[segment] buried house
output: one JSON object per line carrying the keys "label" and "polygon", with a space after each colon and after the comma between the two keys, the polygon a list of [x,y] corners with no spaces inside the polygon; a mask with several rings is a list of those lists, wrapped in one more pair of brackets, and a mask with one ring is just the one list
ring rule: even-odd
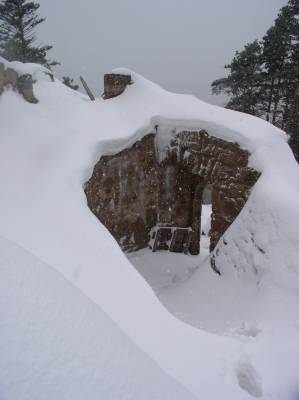
{"label": "buried house", "polygon": [[[210,188],[212,193],[212,214],[210,236],[210,252],[214,249],[219,240],[243,208],[252,188],[259,176],[259,172],[249,165],[249,152],[237,143],[215,137],[208,129],[201,129],[200,125],[187,128],[188,121],[174,121],[156,118],[152,128],[132,144],[115,154],[103,155],[95,166],[92,176],[84,187],[90,209],[109,230],[124,251],[133,251],[149,246],[154,250],[169,250],[175,252],[188,252],[195,255],[200,253],[201,210],[203,193],[206,187]],[[127,83],[132,83],[129,75],[110,74],[105,76],[105,98],[108,99],[122,94]]]}

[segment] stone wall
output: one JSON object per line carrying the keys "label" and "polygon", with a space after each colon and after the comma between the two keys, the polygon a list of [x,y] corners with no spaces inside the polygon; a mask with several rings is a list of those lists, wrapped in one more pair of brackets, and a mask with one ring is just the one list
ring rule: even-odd
{"label": "stone wall", "polygon": [[158,171],[154,148],[154,134],[145,136],[142,140],[135,143],[130,149],[126,149],[114,156],[103,156],[96,165],[92,176],[86,186],[85,190],[89,206],[92,211],[110,231],[125,251],[131,251],[147,246],[150,230],[157,222],[158,188]]}
{"label": "stone wall", "polygon": [[207,185],[212,188],[212,216],[210,238],[210,250],[214,249],[218,241],[225,231],[235,219],[243,207],[248,197],[251,188],[259,177],[259,173],[248,166],[249,153],[245,150],[241,149],[239,145],[235,143],[225,141],[209,135],[204,131],[198,132],[181,132],[171,144],[169,148],[169,154],[175,154],[176,159],[178,164],[184,167],[187,172],[200,178],[199,186],[203,188]]}
{"label": "stone wall", "polygon": [[11,88],[19,92],[23,97],[27,101],[34,104],[38,102],[33,93],[33,84],[32,75],[28,74],[21,75],[11,68],[5,68],[4,64],[0,62],[0,96],[6,88]]}
{"label": "stone wall", "polygon": [[103,156],[96,165],[91,179],[86,183],[85,191],[90,209],[110,231],[125,251],[132,251],[148,246],[150,230],[156,226],[173,226],[192,229],[192,237],[189,249],[191,254],[198,254],[200,247],[200,227],[202,196],[205,187],[212,188],[212,216],[210,249],[213,250],[220,238],[242,209],[252,187],[260,175],[248,166],[249,153],[241,148],[235,143],[230,143],[209,135],[204,131],[179,132],[169,144],[165,158],[159,164],[156,152],[155,135],[149,134],[129,148],[111,156]]}

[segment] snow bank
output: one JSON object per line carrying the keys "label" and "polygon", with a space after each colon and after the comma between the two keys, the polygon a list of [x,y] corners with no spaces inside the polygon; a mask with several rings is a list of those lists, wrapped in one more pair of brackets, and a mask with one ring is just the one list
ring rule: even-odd
{"label": "snow bank", "polygon": [[[82,187],[90,176],[95,163],[102,154],[119,151],[150,131],[158,123],[162,133],[178,126],[204,128],[211,134],[227,140],[235,141],[252,153],[250,162],[263,173],[241,214],[226,233],[230,239],[232,251],[220,244],[217,251],[223,275],[229,274],[258,285],[266,274],[268,282],[276,282],[282,277],[281,285],[286,289],[298,290],[298,261],[299,257],[298,228],[299,171],[282,131],[259,119],[206,104],[191,96],[172,94],[132,72],[134,84],[129,86],[119,98],[90,102],[86,97],[69,89],[58,81],[52,82],[38,79],[34,87],[39,103],[35,105],[28,104],[17,94],[7,90],[0,98],[0,179],[2,186],[0,197],[0,235],[18,244],[47,264],[54,267],[106,312],[137,345],[159,364],[161,368],[199,397],[208,398],[250,399],[252,395],[270,399],[291,398],[298,382],[294,377],[293,361],[288,363],[290,347],[280,347],[267,336],[265,340],[253,343],[252,338],[219,336],[193,328],[177,320],[165,310],[143,278],[133,268],[109,233],[89,211]],[[286,364],[282,366],[266,363],[265,357],[276,361],[282,359]],[[291,346],[294,356],[299,357],[298,350]]]}
{"label": "snow bank", "polygon": [[102,310],[76,289],[59,274],[30,254],[19,247],[0,238],[0,271],[2,278],[0,282],[1,333],[0,338],[1,355],[0,360],[0,399],[28,400],[37,399],[150,399],[190,399],[195,398],[169,377],[127,337],[121,331],[118,326],[105,315]]}

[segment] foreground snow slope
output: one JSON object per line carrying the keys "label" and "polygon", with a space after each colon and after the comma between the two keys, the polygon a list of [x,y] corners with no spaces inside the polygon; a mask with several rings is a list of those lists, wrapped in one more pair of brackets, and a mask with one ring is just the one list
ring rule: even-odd
{"label": "foreground snow slope", "polygon": [[[228,246],[219,250],[220,267],[224,276],[228,274],[241,284],[245,282],[258,286],[262,283],[279,285],[286,291],[299,292],[298,262],[299,256],[299,172],[283,132],[256,118],[205,104],[193,97],[171,94],[133,73],[134,83],[120,97],[105,101],[100,99],[92,103],[86,97],[67,88],[58,81],[52,82],[42,79],[40,71],[33,71],[37,79],[34,89],[39,102],[31,106],[15,93],[8,91],[0,97],[0,179],[2,186],[0,197],[0,235],[18,244],[47,264],[54,267],[106,312],[130,338],[168,373],[195,394],[202,398],[249,399],[254,395],[269,399],[293,398],[299,381],[293,359],[298,359],[299,351],[294,342],[297,337],[293,331],[288,345],[271,339],[269,334],[261,341],[255,341],[251,338],[214,335],[191,327],[177,320],[164,309],[148,285],[127,260],[110,234],[88,210],[82,186],[90,176],[95,163],[103,153],[118,151],[151,130],[157,121],[167,135],[171,126],[206,128],[210,133],[228,140],[236,141],[252,152],[251,164],[263,172],[242,212],[227,232],[231,251],[227,251]],[[163,133],[159,140],[163,150]],[[253,310],[258,305],[253,301]]]}
{"label": "foreground snow slope", "polygon": [[1,311],[0,328],[0,347],[1,351],[0,364],[0,398],[17,400],[68,399],[123,399],[162,399],[193,399],[194,397],[163,372],[157,365],[144,354],[120,331],[119,327],[104,314],[102,310],[76,289],[59,274],[30,254],[19,247],[0,237],[0,273],[2,278],[0,282],[0,307]]}
{"label": "foreground snow slope", "polygon": [[[253,284],[249,279],[239,279],[229,274],[219,276],[212,271],[206,253],[201,250],[200,256],[190,256],[160,251],[154,254],[147,248],[128,255],[131,262],[150,284],[163,304],[175,315],[180,319],[200,329],[238,339],[243,338],[248,352],[249,360],[254,354],[255,361],[254,365],[259,371],[266,371],[255,376],[247,359],[239,367],[239,374],[243,375],[247,370],[245,385],[251,384],[252,394],[261,392],[261,385],[265,388],[266,376],[270,373],[277,378],[274,398],[285,397],[289,399],[297,399],[299,393],[297,385],[298,379],[298,348],[299,314],[298,310],[299,296],[299,291],[287,289],[272,282]],[[264,398],[272,398],[264,389]]]}

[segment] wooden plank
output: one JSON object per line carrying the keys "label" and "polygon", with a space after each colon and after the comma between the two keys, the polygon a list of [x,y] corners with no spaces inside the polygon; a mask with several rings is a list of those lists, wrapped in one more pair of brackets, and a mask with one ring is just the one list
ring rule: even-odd
{"label": "wooden plank", "polygon": [[95,98],[93,94],[89,88],[86,82],[83,78],[84,77],[80,76],[80,79],[83,86],[85,90],[91,101],[95,101]]}

